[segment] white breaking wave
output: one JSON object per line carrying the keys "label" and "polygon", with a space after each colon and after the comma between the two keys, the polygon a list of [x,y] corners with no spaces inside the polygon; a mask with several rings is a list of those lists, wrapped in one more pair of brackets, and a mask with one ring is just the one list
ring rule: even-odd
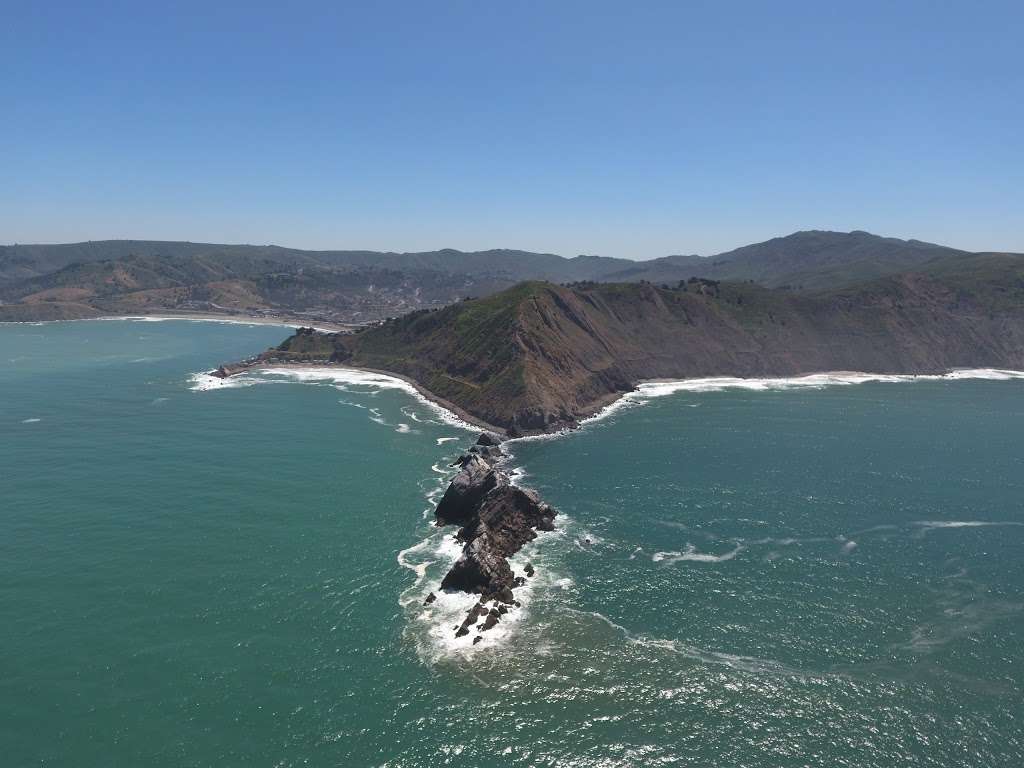
{"label": "white breaking wave", "polygon": [[39,418],[29,418],[22,420],[21,424],[22,423],[24,424],[37,423],[41,421],[41,419]]}
{"label": "white breaking wave", "polygon": [[656,552],[651,556],[652,562],[664,562],[670,564],[681,561],[686,561],[712,563],[719,563],[734,559],[744,548],[742,544],[737,544],[732,551],[719,555],[708,553],[698,552],[695,546],[688,542],[684,552],[673,551],[665,552]]}
{"label": "white breaking wave", "polygon": [[[205,372],[192,374],[189,378],[193,392],[244,387],[265,383],[310,382],[323,382],[331,384],[346,392],[348,386],[367,387],[365,394],[372,394],[386,389],[401,390],[432,410],[444,424],[477,433],[480,429],[463,420],[447,409],[423,396],[413,385],[401,379],[383,374],[351,368],[336,367],[282,368],[269,367],[253,369],[225,378],[220,378]],[[384,425],[383,419],[377,411],[371,419]]]}
{"label": "white breaking wave", "polygon": [[[463,547],[450,532],[435,532],[417,544],[398,553],[398,564],[416,573],[416,582],[404,591],[399,602],[406,610],[411,612],[409,629],[413,632],[418,652],[424,660],[432,663],[448,658],[470,658],[475,654],[505,643],[514,635],[527,617],[531,596],[536,590],[567,589],[572,586],[572,581],[542,568],[514,593],[522,607],[507,606],[508,610],[494,627],[481,633],[478,626],[471,627],[468,635],[455,638],[455,629],[462,624],[468,612],[479,600],[479,595],[439,590],[433,577],[428,581],[428,570],[437,567],[437,575],[446,572],[462,553]],[[509,559],[513,571],[520,575],[530,556],[525,550]],[[424,600],[432,592],[436,597],[428,606]],[[481,639],[474,644],[477,635]]]}
{"label": "white breaking wave", "polygon": [[[857,372],[826,372],[793,377],[747,378],[731,377],[715,377],[675,380],[653,381],[639,384],[636,388],[594,415],[580,422],[581,426],[602,420],[622,409],[642,404],[652,399],[684,392],[700,393],[719,392],[734,389],[760,392],[765,391],[783,391],[803,389],[821,389],[834,386],[849,386],[870,383],[908,383],[925,381],[990,380],[1002,381],[1013,380],[1024,380],[1024,371],[989,368],[957,369],[943,374],[880,374]],[[531,436],[520,440],[555,438],[562,432],[553,435]],[[691,408],[700,404],[686,404]]]}
{"label": "white breaking wave", "polygon": [[[322,381],[340,385],[354,385],[370,387],[378,390],[391,389],[404,391],[438,415],[445,424],[477,433],[480,429],[463,420],[447,409],[423,396],[413,385],[401,379],[383,374],[351,368],[337,367],[312,367],[303,369],[289,368],[260,368],[260,374],[284,377],[303,382],[313,382]],[[237,375],[244,377],[247,373]]]}
{"label": "white breaking wave", "polygon": [[718,377],[672,381],[645,382],[637,387],[636,393],[643,397],[656,397],[673,394],[680,391],[707,392],[721,391],[727,389],[744,389],[752,391],[776,391],[794,389],[819,389],[831,386],[847,386],[874,382],[885,383],[899,383],[925,381],[979,379],[988,380],[1024,380],[1024,371],[985,368],[981,369],[958,369],[942,374],[878,374],[858,372],[826,372],[793,377],[755,378]]}
{"label": "white breaking wave", "polygon": [[460,440],[462,438],[456,437],[441,437],[436,439],[436,444],[440,446],[447,442]]}
{"label": "white breaking wave", "polygon": [[915,521],[912,525],[928,530],[943,529],[969,528],[986,527],[1024,527],[1024,522],[1016,521]]}
{"label": "white breaking wave", "polygon": [[242,374],[226,378],[222,378],[205,373],[195,373],[188,378],[191,383],[190,390],[195,391],[206,391],[247,387],[262,383],[268,383],[266,380]]}

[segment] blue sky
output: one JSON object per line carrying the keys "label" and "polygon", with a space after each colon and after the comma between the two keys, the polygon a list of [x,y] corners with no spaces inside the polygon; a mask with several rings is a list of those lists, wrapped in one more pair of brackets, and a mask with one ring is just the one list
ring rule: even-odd
{"label": "blue sky", "polygon": [[994,2],[678,2],[40,3],[0,1],[0,242],[55,242],[115,238],[271,243],[301,247],[406,250],[503,247],[648,258],[673,253],[712,253],[800,229],[860,229],[970,248],[1024,250],[1024,3]]}

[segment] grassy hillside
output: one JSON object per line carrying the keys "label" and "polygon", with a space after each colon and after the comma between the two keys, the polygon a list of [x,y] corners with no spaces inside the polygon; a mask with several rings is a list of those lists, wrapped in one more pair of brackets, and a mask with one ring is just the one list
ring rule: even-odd
{"label": "grassy hillside", "polygon": [[330,359],[405,374],[481,419],[516,432],[543,431],[570,424],[642,380],[654,378],[791,375],[828,370],[916,373],[942,372],[952,368],[986,366],[1024,368],[1024,260],[1014,256],[985,255],[932,263],[926,269],[886,277],[834,291],[796,293],[770,290],[754,284],[696,280],[668,289],[641,283],[560,285],[532,281],[483,299],[462,302],[438,311],[417,312],[354,335],[307,334],[289,339],[275,355],[297,359]]}

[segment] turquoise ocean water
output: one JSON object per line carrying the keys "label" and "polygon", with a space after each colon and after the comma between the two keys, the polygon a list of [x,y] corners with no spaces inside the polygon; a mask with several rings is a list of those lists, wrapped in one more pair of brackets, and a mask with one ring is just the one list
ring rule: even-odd
{"label": "turquoise ocean water", "polygon": [[1024,760],[1024,380],[927,380],[802,388],[651,387],[631,404],[567,437],[512,442],[518,474],[562,512],[557,533],[542,537],[515,561],[538,566],[519,615],[476,648],[453,644],[451,631],[465,599],[452,595],[422,606],[457,550],[428,517],[452,460],[473,435],[393,381],[342,374],[260,373],[221,385],[193,374],[281,341],[283,328],[188,322],[94,321],[0,327],[0,766],[1021,766]]}

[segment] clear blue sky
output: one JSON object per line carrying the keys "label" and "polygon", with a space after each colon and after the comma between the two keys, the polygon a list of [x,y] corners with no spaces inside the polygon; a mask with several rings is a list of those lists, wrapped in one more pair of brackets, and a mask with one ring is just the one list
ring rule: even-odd
{"label": "clear blue sky", "polygon": [[0,1],[0,242],[54,242],[114,238],[273,243],[302,247],[406,250],[501,247],[646,258],[672,253],[711,253],[800,229],[861,229],[970,248],[1024,250],[1024,2],[508,2],[41,3]]}

